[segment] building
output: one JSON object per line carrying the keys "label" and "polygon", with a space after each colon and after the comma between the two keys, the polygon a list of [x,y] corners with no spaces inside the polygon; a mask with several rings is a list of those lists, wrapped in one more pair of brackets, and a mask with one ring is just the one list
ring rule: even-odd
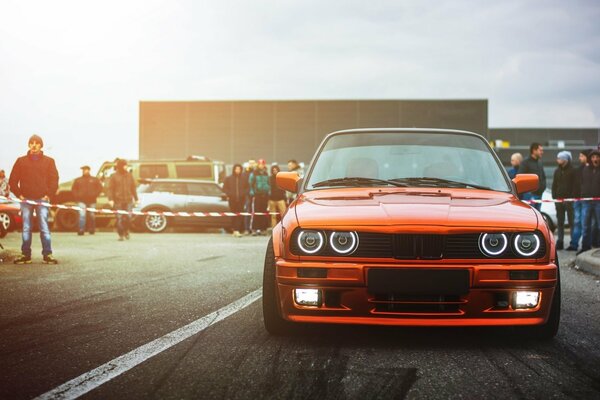
{"label": "building", "polygon": [[292,158],[309,163],[321,139],[328,133],[342,129],[388,127],[451,128],[477,132],[488,136],[488,100],[277,100],[267,101],[175,101],[171,102],[149,101],[140,101],[139,124],[139,159],[182,159],[192,155],[201,155],[224,161],[229,164],[250,159],[264,158],[269,162],[285,163]]}

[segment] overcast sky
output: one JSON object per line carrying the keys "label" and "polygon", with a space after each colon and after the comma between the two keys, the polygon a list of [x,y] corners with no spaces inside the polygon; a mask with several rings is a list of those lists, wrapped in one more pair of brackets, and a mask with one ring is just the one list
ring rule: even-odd
{"label": "overcast sky", "polygon": [[25,153],[28,137],[35,132],[44,138],[46,154],[56,159],[62,181],[78,175],[81,164],[90,164],[94,170],[106,159],[138,157],[138,105],[140,100],[330,99],[489,99],[489,127],[600,127],[600,1],[400,1],[305,0],[203,1],[60,1],[0,1],[0,167],[10,171],[16,157]]}

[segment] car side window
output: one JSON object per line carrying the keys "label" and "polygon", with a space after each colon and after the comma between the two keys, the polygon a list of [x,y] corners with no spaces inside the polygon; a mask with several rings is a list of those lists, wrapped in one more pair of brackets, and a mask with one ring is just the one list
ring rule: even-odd
{"label": "car side window", "polygon": [[168,178],[168,168],[166,164],[146,164],[140,166],[140,179],[164,178]]}
{"label": "car side window", "polygon": [[208,196],[217,197],[221,197],[223,193],[219,187],[215,185],[208,183],[188,183],[189,195]]}
{"label": "car side window", "polygon": [[153,182],[150,192],[163,192],[177,194],[181,194],[185,195],[188,194],[187,186],[183,183],[169,182]]}

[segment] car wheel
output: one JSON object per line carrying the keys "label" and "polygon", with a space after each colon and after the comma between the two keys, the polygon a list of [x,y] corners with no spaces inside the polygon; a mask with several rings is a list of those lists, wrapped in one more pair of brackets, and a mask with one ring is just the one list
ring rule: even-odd
{"label": "car wheel", "polygon": [[263,293],[262,297],[264,325],[267,331],[273,335],[285,335],[291,333],[294,327],[294,323],[286,320],[281,316],[279,298],[276,280],[276,269],[272,238],[269,241],[265,257],[263,277]]}
{"label": "car wheel", "polygon": [[4,212],[0,212],[0,224],[5,231],[7,232],[11,230],[12,226],[12,221],[11,217],[8,213]]}
{"label": "car wheel", "polygon": [[149,232],[154,233],[159,233],[165,231],[169,224],[168,218],[163,215],[147,215],[144,219],[144,223],[145,227]]}
{"label": "car wheel", "polygon": [[58,230],[69,231],[74,231],[78,229],[79,219],[79,213],[74,210],[58,210],[56,214],[56,222]]}
{"label": "car wheel", "polygon": [[546,323],[542,325],[533,326],[524,328],[523,334],[531,339],[544,340],[550,340],[554,338],[558,331],[560,322],[561,302],[561,294],[560,271],[558,257],[556,254],[557,274],[557,283],[553,297],[551,307],[550,314]]}

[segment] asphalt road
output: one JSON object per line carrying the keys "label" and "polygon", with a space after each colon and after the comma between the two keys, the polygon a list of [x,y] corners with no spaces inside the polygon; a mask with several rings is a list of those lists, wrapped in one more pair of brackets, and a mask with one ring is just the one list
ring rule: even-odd
{"label": "asphalt road", "polygon": [[[314,326],[290,337],[270,337],[263,328],[261,302],[256,291],[261,287],[263,260],[267,237],[234,238],[227,235],[190,233],[136,234],[127,242],[117,242],[114,232],[81,237],[68,233],[53,234],[53,245],[60,264],[52,267],[41,263],[39,238],[34,240],[34,264],[25,267],[0,262],[0,399],[73,396],[86,386],[85,398],[235,399],[260,398],[298,399],[441,398],[600,398],[600,279],[572,268],[574,253],[560,253],[563,294],[562,322],[558,336],[550,343],[525,341],[509,329],[498,332],[492,329],[412,329],[341,326]],[[11,234],[1,242],[8,249],[19,250],[20,236]],[[74,379],[79,379],[66,386],[60,386]]]}

